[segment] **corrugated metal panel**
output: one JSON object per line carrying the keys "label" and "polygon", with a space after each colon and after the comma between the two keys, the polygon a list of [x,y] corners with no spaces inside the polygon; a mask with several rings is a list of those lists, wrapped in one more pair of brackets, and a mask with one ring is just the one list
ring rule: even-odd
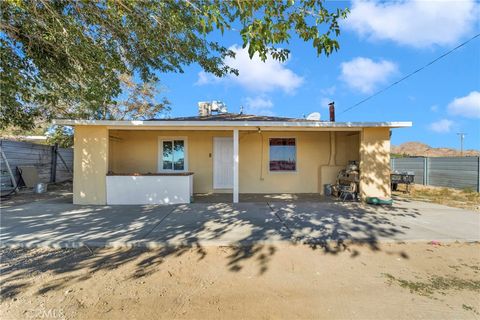
{"label": "corrugated metal panel", "polygon": [[[17,166],[35,166],[39,174],[40,181],[49,183],[51,174],[51,146],[31,143],[5,140],[0,140],[1,147],[14,174],[17,181],[19,180],[19,175],[17,170]],[[1,190],[9,190],[12,186],[11,180],[2,159],[0,166],[0,182]],[[67,180],[72,178],[70,173],[63,164],[60,159],[57,159],[57,182]],[[62,156],[70,169],[73,171],[73,149],[67,149],[59,148],[58,151]]]}
{"label": "corrugated metal panel", "polygon": [[70,149],[58,148],[58,154],[63,158],[67,165],[68,169],[66,168],[64,164],[58,156],[57,163],[56,178],[57,182],[65,181],[66,180],[72,179],[72,176],[70,172],[73,172],[73,149]]}
{"label": "corrugated metal panel", "polygon": [[[466,188],[471,188],[478,191],[479,185],[479,161],[478,157],[436,157],[434,158],[427,158],[427,172],[428,176],[427,180],[429,185],[435,186],[457,188],[461,189]],[[423,158],[396,158],[391,160],[392,169],[411,171],[415,172],[415,183],[423,183],[423,173],[424,169]]]}
{"label": "corrugated metal panel", "polygon": [[435,186],[439,186],[457,188],[461,189],[466,188],[470,188],[477,189],[478,179],[478,157],[442,157],[440,158],[429,158],[429,168],[428,172],[429,176],[429,184]]}

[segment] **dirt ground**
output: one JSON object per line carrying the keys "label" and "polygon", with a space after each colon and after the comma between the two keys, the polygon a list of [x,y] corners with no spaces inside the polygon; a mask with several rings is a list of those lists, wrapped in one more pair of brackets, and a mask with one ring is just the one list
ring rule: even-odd
{"label": "dirt ground", "polygon": [[2,285],[0,312],[1,319],[189,319],[310,319],[314,318],[409,319],[480,319],[480,243],[389,243],[377,246],[373,244],[273,245],[259,245],[251,247],[214,247],[146,249],[96,249],[92,248],[68,249],[1,249],[0,278]]}
{"label": "dirt ground", "polygon": [[410,192],[406,192],[406,185],[398,185],[398,191],[393,192],[394,196],[402,198],[427,202],[431,202],[453,207],[461,208],[480,212],[480,193],[474,191],[470,189],[466,189],[462,190],[450,188],[418,185],[417,184],[410,186]]}
{"label": "dirt ground", "polygon": [[35,193],[32,188],[22,188],[17,192],[2,198],[0,202],[1,207],[7,207],[11,206],[16,205],[49,199],[68,197],[72,196],[72,190],[73,186],[71,181],[67,181],[63,182],[57,183],[52,183],[47,185],[47,192],[40,194]]}

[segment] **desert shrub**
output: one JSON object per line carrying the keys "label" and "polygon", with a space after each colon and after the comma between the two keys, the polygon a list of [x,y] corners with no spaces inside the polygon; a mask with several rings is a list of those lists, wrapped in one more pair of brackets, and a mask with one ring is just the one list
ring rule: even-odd
{"label": "desert shrub", "polygon": [[461,190],[465,193],[475,193],[475,190],[471,187],[466,187]]}

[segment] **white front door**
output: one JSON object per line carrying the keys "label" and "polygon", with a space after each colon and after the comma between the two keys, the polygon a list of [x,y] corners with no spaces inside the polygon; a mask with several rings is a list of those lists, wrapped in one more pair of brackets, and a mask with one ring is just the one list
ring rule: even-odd
{"label": "white front door", "polygon": [[233,139],[229,137],[214,137],[213,158],[213,189],[229,189],[233,188]]}

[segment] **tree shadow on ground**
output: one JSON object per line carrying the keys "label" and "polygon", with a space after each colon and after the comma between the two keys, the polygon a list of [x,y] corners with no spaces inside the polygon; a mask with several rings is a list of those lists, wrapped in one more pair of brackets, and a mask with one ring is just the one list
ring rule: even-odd
{"label": "tree shadow on ground", "polygon": [[[204,259],[207,254],[206,246],[228,246],[226,266],[231,272],[240,272],[247,261],[255,261],[260,276],[268,271],[269,264],[276,252],[278,243],[286,243],[307,246],[313,250],[320,250],[325,254],[337,254],[348,250],[353,259],[361,253],[350,246],[354,244],[364,244],[374,251],[380,251],[379,240],[386,238],[393,239],[409,227],[396,220],[398,216],[414,218],[420,214],[417,210],[399,206],[384,208],[367,206],[359,203],[323,202],[291,202],[273,201],[263,205],[248,203],[233,204],[224,203],[169,206],[132,206],[128,209],[120,207],[75,206],[73,211],[71,205],[64,208],[63,199],[57,206],[39,207],[41,214],[33,215],[27,209],[25,213],[16,210],[2,231],[2,239],[14,238],[15,230],[21,223],[25,242],[32,246],[41,245],[41,241],[34,235],[48,231],[47,237],[65,239],[77,238],[83,240],[85,247],[74,249],[32,250],[24,248],[11,249],[2,247],[1,254],[2,299],[13,297],[29,286],[27,279],[33,275],[49,272],[58,276],[55,281],[39,289],[38,295],[53,290],[60,290],[72,283],[86,280],[99,271],[113,270],[129,263],[135,263],[135,270],[128,278],[133,279],[146,277],[157,271],[168,258],[194,253],[198,260]],[[116,236],[122,240],[131,241],[133,247],[114,250],[94,245]],[[399,257],[407,259],[408,255],[404,252],[397,252]],[[163,243],[160,247],[149,247],[153,243]]]}

